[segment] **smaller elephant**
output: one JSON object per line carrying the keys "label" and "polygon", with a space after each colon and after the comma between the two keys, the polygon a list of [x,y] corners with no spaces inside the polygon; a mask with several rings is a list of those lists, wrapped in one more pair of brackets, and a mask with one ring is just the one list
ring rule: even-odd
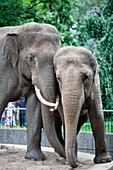
{"label": "smaller elephant", "polygon": [[77,143],[76,138],[77,134],[79,131],[81,126],[87,119],[89,117],[95,141],[95,146],[96,154],[94,160],[95,163],[104,163],[109,162],[111,161],[111,157],[108,152],[107,149],[105,138],[104,122],[102,108],[101,97],[100,93],[99,72],[98,65],[95,57],[94,54],[84,47],[77,47],[71,46],[69,47],[64,47],[59,49],[55,55],[54,60],[54,64],[56,75],[58,81],[61,97],[61,101],[63,109],[63,113],[60,113],[65,127],[65,149],[67,161],[72,167],[77,167],[78,165],[77,154]]}

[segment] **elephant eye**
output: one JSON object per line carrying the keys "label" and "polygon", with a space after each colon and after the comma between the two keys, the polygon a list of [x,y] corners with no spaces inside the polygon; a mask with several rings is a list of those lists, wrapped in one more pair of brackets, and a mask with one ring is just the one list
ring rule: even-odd
{"label": "elephant eye", "polygon": [[35,62],[34,58],[35,58],[32,54],[28,54],[26,58],[27,58],[28,62],[31,63],[35,64]]}
{"label": "elephant eye", "polygon": [[30,61],[34,61],[34,56],[30,54],[29,53],[28,58]]}
{"label": "elephant eye", "polygon": [[33,57],[29,57],[30,61],[34,61],[34,58]]}
{"label": "elephant eye", "polygon": [[89,77],[89,73],[85,74],[84,74],[83,78],[83,82],[86,82],[87,79],[88,81]]}

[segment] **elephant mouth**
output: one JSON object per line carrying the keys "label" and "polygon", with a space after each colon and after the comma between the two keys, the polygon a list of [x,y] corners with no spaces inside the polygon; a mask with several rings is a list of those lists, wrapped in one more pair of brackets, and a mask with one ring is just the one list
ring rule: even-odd
{"label": "elephant mouth", "polygon": [[45,100],[41,94],[40,89],[38,89],[36,85],[34,85],[37,98],[39,99],[41,103],[47,106],[54,107],[49,110],[52,112],[53,112],[58,109],[59,101],[59,95],[56,96],[56,102],[54,103],[48,102],[50,101]]}

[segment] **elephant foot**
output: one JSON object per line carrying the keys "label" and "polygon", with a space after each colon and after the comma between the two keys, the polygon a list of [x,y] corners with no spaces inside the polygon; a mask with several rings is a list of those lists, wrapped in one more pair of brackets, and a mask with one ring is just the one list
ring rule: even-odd
{"label": "elephant foot", "polygon": [[45,155],[43,154],[41,150],[35,151],[37,150],[30,150],[29,152],[28,150],[25,156],[25,160],[26,159],[37,161],[42,161],[46,159]]}
{"label": "elephant foot", "polygon": [[98,164],[99,163],[107,163],[112,161],[112,159],[108,152],[104,153],[100,153],[102,154],[95,156],[94,161],[94,163]]}

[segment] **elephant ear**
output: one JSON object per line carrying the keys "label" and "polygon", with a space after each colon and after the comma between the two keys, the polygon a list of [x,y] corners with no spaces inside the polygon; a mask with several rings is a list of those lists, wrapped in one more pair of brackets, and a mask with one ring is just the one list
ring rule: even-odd
{"label": "elephant ear", "polygon": [[11,61],[13,67],[16,67],[17,61],[18,63],[19,53],[19,49],[18,38],[18,34],[14,33],[9,34],[9,32],[6,36],[6,40],[4,46],[3,52],[6,58]]}
{"label": "elephant ear", "polygon": [[92,63],[94,63],[93,67],[94,75],[94,83],[97,87],[98,82],[98,78],[97,78],[99,75],[99,68],[95,55],[95,53],[91,53],[93,54],[93,58],[94,62]]}

